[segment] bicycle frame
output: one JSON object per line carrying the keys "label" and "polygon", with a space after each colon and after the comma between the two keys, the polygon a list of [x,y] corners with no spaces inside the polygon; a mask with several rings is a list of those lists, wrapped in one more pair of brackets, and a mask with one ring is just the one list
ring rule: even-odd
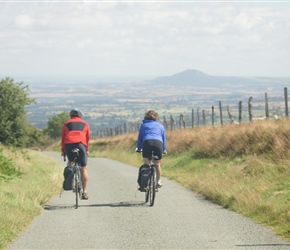
{"label": "bicycle frame", "polygon": [[150,170],[150,176],[148,186],[145,193],[145,201],[147,202],[149,201],[150,206],[153,206],[154,204],[155,199],[156,195],[156,192],[158,192],[157,179],[157,169],[158,165],[156,163],[155,165],[155,160],[156,160],[160,159],[156,156],[154,156],[154,152],[152,152],[152,156],[150,158],[150,164],[149,162]]}

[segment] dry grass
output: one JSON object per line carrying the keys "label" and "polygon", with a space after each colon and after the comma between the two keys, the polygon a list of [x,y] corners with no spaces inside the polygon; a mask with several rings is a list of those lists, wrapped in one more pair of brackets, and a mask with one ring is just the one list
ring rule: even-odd
{"label": "dry grass", "polygon": [[288,136],[290,133],[290,121],[286,119],[285,120],[269,121],[262,121],[251,123],[244,123],[237,125],[227,125],[216,127],[200,127],[193,129],[188,129],[172,131],[168,132],[168,140],[169,142],[168,149],[172,152],[178,153],[194,149],[197,154],[208,157],[234,156],[253,155],[261,155],[270,154],[272,159],[279,158],[287,159],[290,153],[290,137]]}

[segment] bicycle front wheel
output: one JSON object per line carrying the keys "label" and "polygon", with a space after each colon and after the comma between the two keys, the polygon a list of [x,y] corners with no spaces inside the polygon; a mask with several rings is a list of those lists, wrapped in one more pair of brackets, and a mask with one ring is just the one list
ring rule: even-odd
{"label": "bicycle front wheel", "polygon": [[154,204],[156,193],[156,169],[154,168],[153,167],[151,177],[150,177],[149,194],[149,200],[150,206],[153,206]]}

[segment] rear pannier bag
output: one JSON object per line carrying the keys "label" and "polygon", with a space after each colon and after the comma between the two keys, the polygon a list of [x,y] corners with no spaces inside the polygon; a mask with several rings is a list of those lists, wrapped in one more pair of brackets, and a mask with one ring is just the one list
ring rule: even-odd
{"label": "rear pannier bag", "polygon": [[150,173],[150,166],[147,164],[143,164],[139,169],[138,179],[137,181],[139,185],[140,189],[143,189],[147,187],[149,183]]}
{"label": "rear pannier bag", "polygon": [[72,190],[73,176],[74,178],[73,170],[72,166],[66,166],[64,169],[63,175],[64,175],[63,189],[67,191]]}

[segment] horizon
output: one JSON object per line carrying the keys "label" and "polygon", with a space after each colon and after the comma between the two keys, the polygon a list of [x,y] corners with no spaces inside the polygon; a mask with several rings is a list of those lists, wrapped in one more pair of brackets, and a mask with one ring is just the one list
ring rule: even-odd
{"label": "horizon", "polygon": [[165,77],[170,77],[188,71],[197,71],[212,77],[228,77],[251,78],[268,78],[279,79],[284,78],[288,79],[290,76],[247,76],[225,75],[211,75],[206,72],[196,69],[187,69],[180,72],[176,72],[170,75],[150,76],[105,76],[106,75],[100,76],[72,76],[64,75],[60,76],[42,75],[19,75],[11,76],[7,75],[3,76],[0,73],[0,79],[3,79],[7,77],[13,78],[16,81],[24,82],[25,83],[29,82],[33,84],[34,83],[61,83],[68,82],[73,84],[77,84],[81,81],[89,84],[90,83],[128,83],[130,82],[135,83],[154,80],[155,79]]}

